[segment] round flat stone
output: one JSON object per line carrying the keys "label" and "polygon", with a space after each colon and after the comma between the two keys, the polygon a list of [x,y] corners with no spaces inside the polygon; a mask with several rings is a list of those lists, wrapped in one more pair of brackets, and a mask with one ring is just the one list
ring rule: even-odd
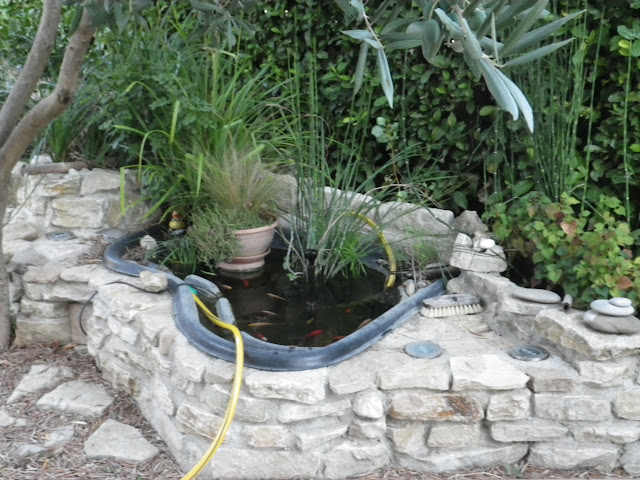
{"label": "round flat stone", "polygon": [[632,305],[624,306],[617,306],[611,303],[610,300],[602,299],[591,301],[590,308],[598,313],[606,315],[613,316],[621,317],[626,316],[633,315],[634,309]]}
{"label": "round flat stone", "polygon": [[551,304],[558,303],[561,301],[561,297],[554,292],[543,289],[535,289],[529,288],[517,287],[511,290],[511,294],[515,297],[520,299],[538,303]]}
{"label": "round flat stone", "polygon": [[443,351],[441,347],[437,344],[430,342],[415,342],[406,345],[404,351],[409,355],[416,358],[435,358],[439,356]]}
{"label": "round flat stone", "polygon": [[583,315],[583,320],[586,325],[595,330],[606,333],[631,335],[633,334],[640,333],[640,319],[633,316],[611,316],[601,314],[593,310],[589,310]]}
{"label": "round flat stone", "polygon": [[623,297],[614,297],[609,300],[611,304],[617,307],[627,307],[632,306],[632,303],[630,299]]}

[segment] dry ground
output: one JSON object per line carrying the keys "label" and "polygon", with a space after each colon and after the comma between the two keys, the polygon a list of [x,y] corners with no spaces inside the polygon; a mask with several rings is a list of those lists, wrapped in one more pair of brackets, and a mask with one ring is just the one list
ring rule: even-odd
{"label": "dry ground", "polygon": [[[141,414],[132,398],[128,395],[113,389],[102,379],[92,360],[82,347],[29,346],[0,353],[0,409],[6,409],[11,416],[29,419],[29,427],[0,427],[0,479],[5,480],[81,480],[107,479],[112,480],[178,480],[182,477],[178,466],[162,441]],[[115,399],[113,406],[98,419],[89,419],[77,416],[41,411],[34,406],[39,396],[31,395],[12,405],[5,405],[7,398],[29,368],[34,363],[66,365],[74,370],[76,380],[104,384]],[[162,453],[153,459],[137,465],[112,460],[88,461],[83,452],[84,440],[108,418],[136,427]],[[599,479],[633,478],[619,471],[608,474],[591,471],[552,471],[520,464],[513,468],[498,468],[435,475],[396,469],[383,470],[360,478],[366,480],[492,480],[523,478],[532,479],[560,479],[564,478]],[[76,434],[73,441],[58,449],[47,451],[38,456],[19,459],[7,453],[6,444],[16,442],[41,443],[49,431],[65,425],[73,425]]]}

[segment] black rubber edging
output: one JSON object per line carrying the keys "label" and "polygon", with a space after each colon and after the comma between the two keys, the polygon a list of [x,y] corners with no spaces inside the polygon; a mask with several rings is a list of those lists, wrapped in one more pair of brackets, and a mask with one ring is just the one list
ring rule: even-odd
{"label": "black rubber edging", "polygon": [[[325,347],[291,347],[273,344],[257,339],[243,332],[245,365],[252,368],[270,371],[296,371],[320,368],[341,362],[365,350],[405,322],[421,308],[424,299],[446,294],[444,281],[438,280],[392,308],[362,328],[342,339]],[[189,288],[179,288],[190,284],[171,274],[167,274],[170,288],[173,293],[174,318],[177,326],[182,333],[196,348],[210,355],[235,363],[235,344],[211,332],[200,323],[197,307]],[[130,234],[118,240],[107,248],[103,260],[103,265],[110,270],[130,276],[139,276],[142,271],[160,272],[158,270],[121,259],[127,249],[139,245],[138,240],[145,235],[157,235],[163,228],[151,227]],[[216,287],[206,280],[199,277],[190,276],[197,282],[200,289],[207,284],[212,285],[211,292],[216,292]]]}

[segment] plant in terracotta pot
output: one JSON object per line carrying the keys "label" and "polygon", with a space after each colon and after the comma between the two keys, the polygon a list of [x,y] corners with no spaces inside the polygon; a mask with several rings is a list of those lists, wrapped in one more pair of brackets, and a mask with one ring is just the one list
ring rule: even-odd
{"label": "plant in terracotta pot", "polygon": [[258,269],[262,267],[278,224],[278,220],[271,207],[278,188],[275,178],[269,174],[260,157],[261,147],[243,147],[227,146],[218,154],[202,151],[197,154],[205,160],[196,164],[202,165],[202,186],[205,191],[206,201],[199,204],[192,213],[188,237],[196,248],[200,259],[209,266],[232,271],[248,271]]}

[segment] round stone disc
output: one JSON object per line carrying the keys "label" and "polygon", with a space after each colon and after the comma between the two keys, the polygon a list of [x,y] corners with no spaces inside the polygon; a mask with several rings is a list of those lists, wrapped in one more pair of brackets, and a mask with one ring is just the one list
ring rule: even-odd
{"label": "round stone disc", "polygon": [[415,342],[406,345],[404,351],[409,355],[416,358],[435,358],[442,354],[443,350],[440,346],[434,343],[430,342]]}
{"label": "round stone disc", "polygon": [[525,361],[540,361],[545,359],[549,357],[549,352],[545,349],[541,347],[530,345],[523,346],[517,347],[509,351],[510,356],[518,360]]}
{"label": "round stone disc", "polygon": [[559,303],[561,301],[561,297],[554,292],[543,289],[535,289],[529,288],[517,287],[511,290],[511,294],[515,297],[520,299],[538,303],[549,304]]}
{"label": "round stone disc", "polygon": [[626,316],[633,315],[634,309],[632,305],[624,306],[617,306],[608,300],[603,299],[599,299],[591,302],[590,306],[592,310],[596,311],[598,313],[611,316],[616,316],[621,317]]}

